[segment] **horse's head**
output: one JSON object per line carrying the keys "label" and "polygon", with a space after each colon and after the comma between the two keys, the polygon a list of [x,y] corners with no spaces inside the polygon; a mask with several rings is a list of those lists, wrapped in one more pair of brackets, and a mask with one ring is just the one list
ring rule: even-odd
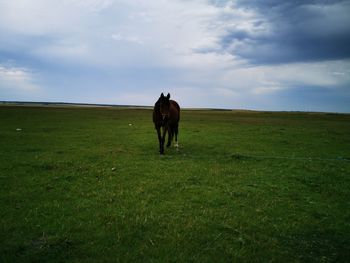
{"label": "horse's head", "polygon": [[163,96],[165,95],[162,93],[159,99],[160,105],[160,112],[162,116],[162,120],[164,121],[168,119],[169,118],[170,110],[169,111],[170,105],[170,95],[168,92],[167,96]]}

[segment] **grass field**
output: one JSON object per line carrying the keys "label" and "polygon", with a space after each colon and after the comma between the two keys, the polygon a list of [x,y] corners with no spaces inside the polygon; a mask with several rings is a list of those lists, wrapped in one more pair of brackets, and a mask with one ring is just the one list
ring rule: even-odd
{"label": "grass field", "polygon": [[344,262],[350,259],[350,115],[298,113],[241,112],[221,111],[182,111],[179,134],[180,149],[167,149],[164,156],[159,156],[156,132],[153,127],[151,110],[141,109],[24,107],[2,106],[0,110],[0,200],[1,204],[0,247],[0,262],[267,262]]}

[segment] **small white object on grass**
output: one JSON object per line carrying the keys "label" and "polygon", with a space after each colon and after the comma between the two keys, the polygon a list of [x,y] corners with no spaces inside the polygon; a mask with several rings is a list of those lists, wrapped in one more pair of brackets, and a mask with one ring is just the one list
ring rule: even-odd
{"label": "small white object on grass", "polygon": [[131,122],[130,124],[129,122],[129,126],[132,126]]}
{"label": "small white object on grass", "polygon": [[21,128],[17,128],[16,131],[22,131],[22,129]]}
{"label": "small white object on grass", "polygon": [[116,167],[112,167],[111,170],[114,171],[116,170]]}

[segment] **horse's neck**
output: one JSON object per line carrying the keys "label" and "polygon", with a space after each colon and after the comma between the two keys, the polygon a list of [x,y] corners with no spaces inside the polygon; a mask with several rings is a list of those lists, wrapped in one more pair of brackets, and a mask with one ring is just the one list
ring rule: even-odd
{"label": "horse's neck", "polygon": [[154,108],[154,112],[158,115],[161,115],[160,110],[160,104],[159,99],[155,104]]}

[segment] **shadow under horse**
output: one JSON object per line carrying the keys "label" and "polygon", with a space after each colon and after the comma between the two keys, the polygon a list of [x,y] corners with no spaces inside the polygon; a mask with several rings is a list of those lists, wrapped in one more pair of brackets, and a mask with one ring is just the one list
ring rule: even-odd
{"label": "shadow under horse", "polygon": [[178,133],[178,125],[180,118],[180,108],[177,102],[173,100],[170,100],[170,96],[169,92],[166,96],[162,93],[157,101],[154,106],[153,113],[153,121],[155,125],[155,129],[157,130],[158,139],[159,143],[159,150],[160,154],[164,154],[164,145],[165,141],[166,133],[168,133],[168,138],[167,147],[170,147],[173,139],[175,135],[175,147],[178,147],[177,137]]}

